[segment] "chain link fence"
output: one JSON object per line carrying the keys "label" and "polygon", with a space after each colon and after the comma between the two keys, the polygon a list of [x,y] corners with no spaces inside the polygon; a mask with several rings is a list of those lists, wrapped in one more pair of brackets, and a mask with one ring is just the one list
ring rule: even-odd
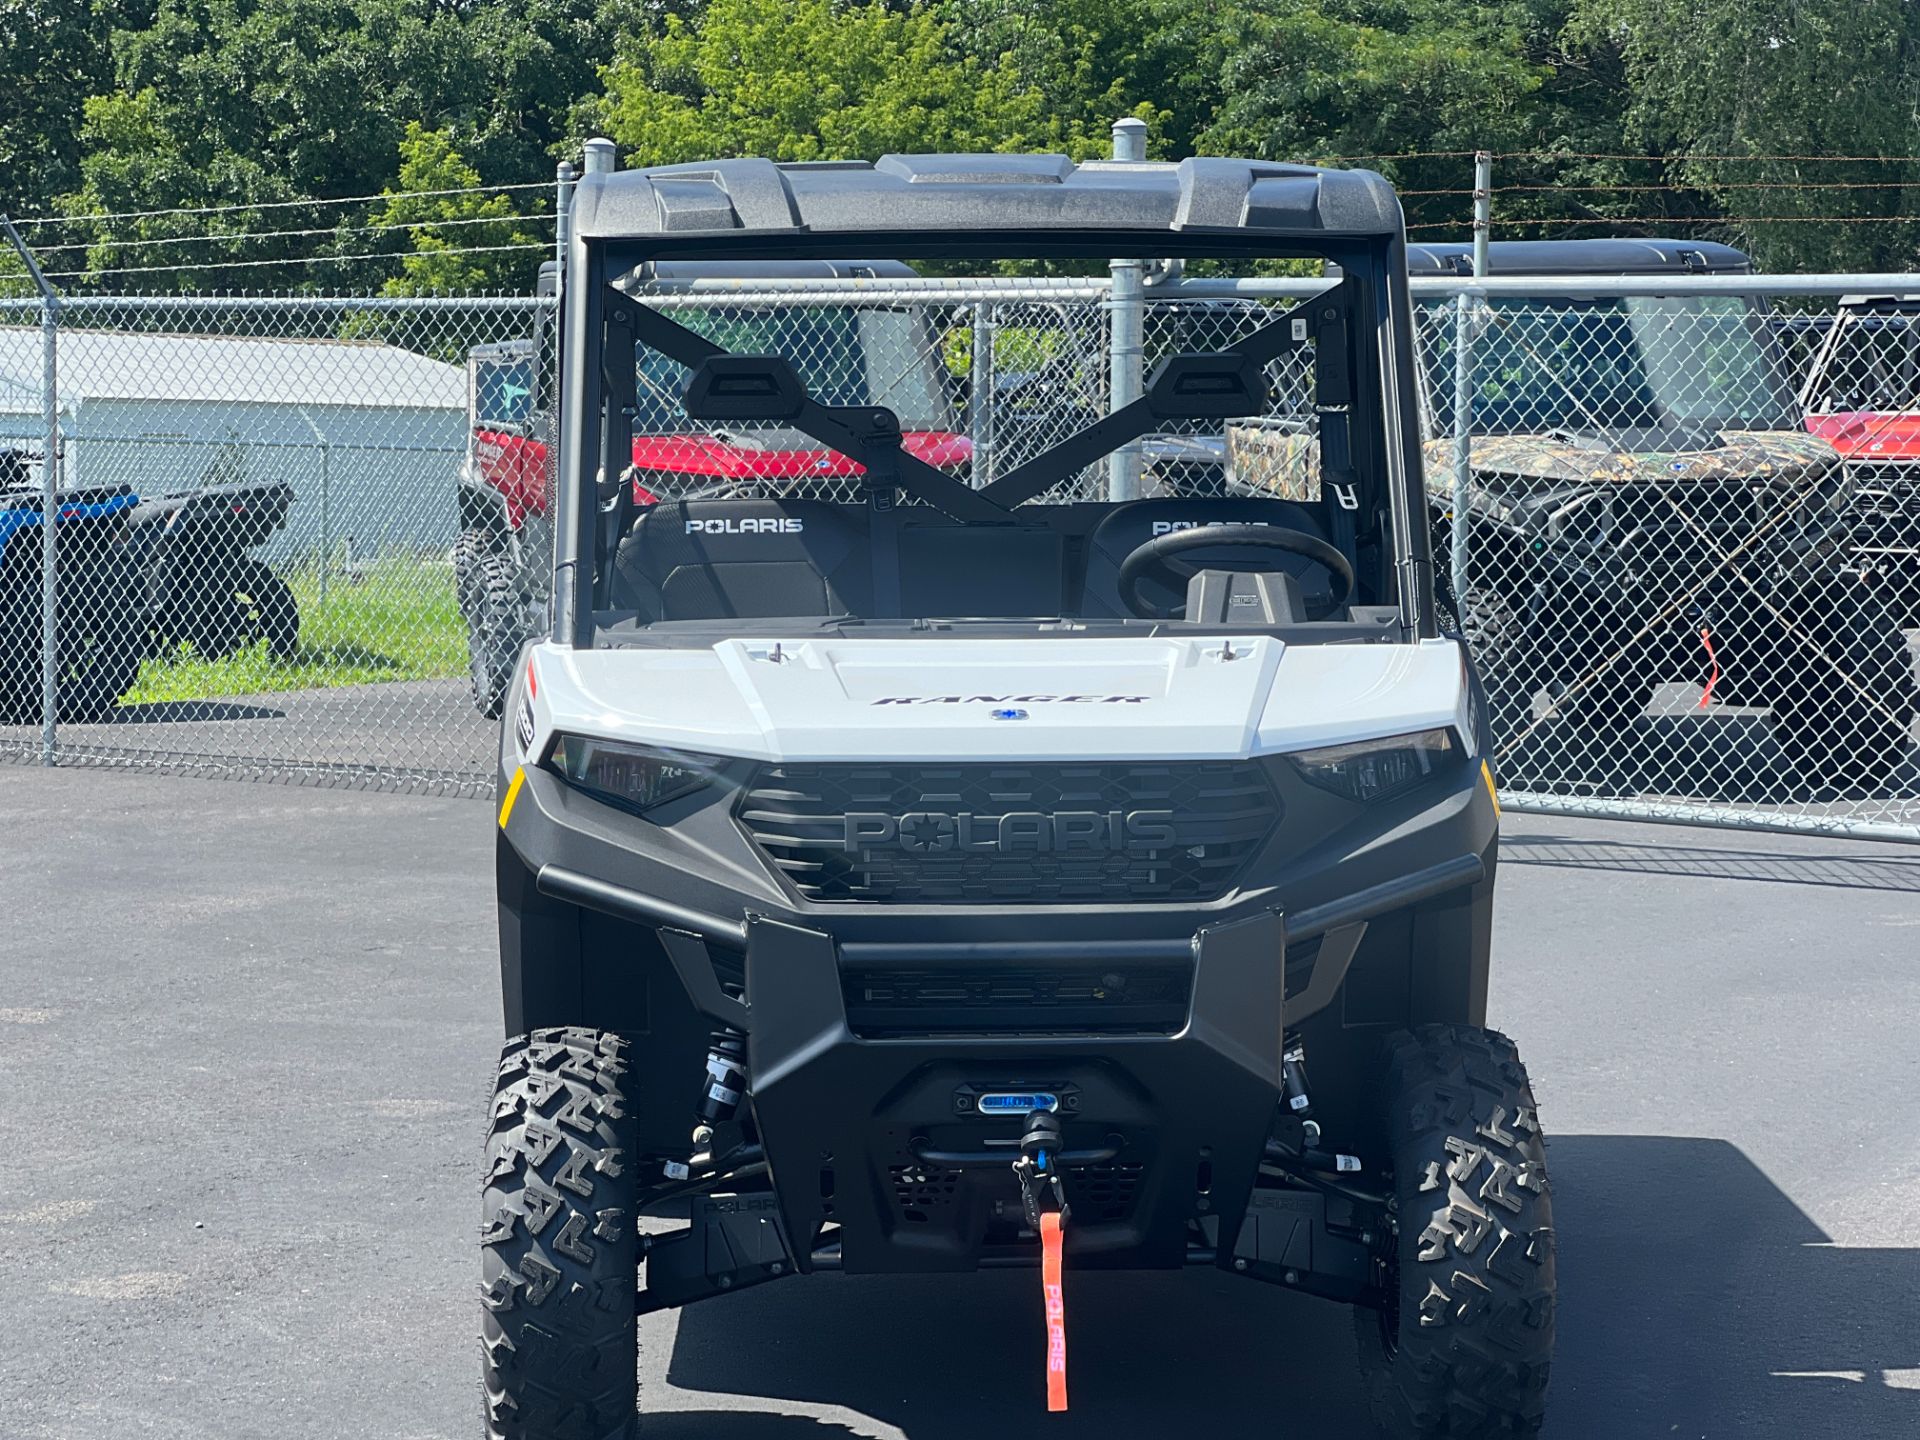
{"label": "chain link fence", "polygon": [[[52,395],[43,384],[50,357],[37,303],[0,308],[0,751],[8,759],[120,763],[463,791],[480,785],[493,727],[467,703],[467,645],[449,559],[461,527],[455,484],[471,450],[468,356],[476,347],[532,334],[536,301],[477,297],[457,300],[200,298],[65,299],[51,334]],[[57,598],[51,688],[44,682],[42,616],[51,591]],[[57,500],[49,507],[45,487],[51,451]],[[46,567],[49,511],[56,561]]]}
{"label": "chain link fence", "polygon": [[[543,626],[549,546],[551,327],[536,299],[186,299],[68,299],[57,321],[53,415],[48,415],[42,310],[29,301],[0,314],[0,758],[159,765],[280,778],[465,791],[488,787],[498,696],[520,641]],[[1418,285],[1426,466],[1437,573],[1486,675],[1505,800],[1518,808],[1920,838],[1915,652],[1920,606],[1920,307],[1894,294],[1845,302],[1838,278],[1790,297],[1674,282],[1665,293],[1605,293],[1608,287]],[[685,284],[648,293],[647,302],[727,348],[787,353],[822,399],[889,406],[920,457],[986,484],[1105,414],[1130,383],[1113,353],[1114,304],[1103,280]],[[1043,500],[1319,492],[1310,356],[1296,352],[1270,370],[1270,412],[1225,426],[1183,425],[1094,462]],[[691,433],[678,400],[685,372],[642,346],[635,423],[635,500],[755,494],[851,499],[852,464],[804,439],[767,430]],[[1148,287],[1136,376],[1167,355],[1231,344],[1316,287],[1312,282],[1193,281]],[[42,660],[46,516],[58,543],[53,719]],[[50,421],[57,419],[57,501],[42,494]]]}

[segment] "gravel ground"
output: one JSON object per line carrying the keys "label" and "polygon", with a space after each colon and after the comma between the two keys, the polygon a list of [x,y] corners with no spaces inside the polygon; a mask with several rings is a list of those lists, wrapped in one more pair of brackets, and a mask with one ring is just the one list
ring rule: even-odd
{"label": "gravel ground", "polygon": [[[1,871],[13,920],[0,943],[0,1083],[8,1094],[0,1191],[0,1435],[35,1440],[123,1437],[467,1437],[477,1434],[477,1146],[497,1030],[488,807],[460,801],[114,773],[0,767]],[[1920,851],[1852,843],[1509,816],[1492,1011],[1529,1057],[1552,1140],[1563,1293],[1550,1437],[1891,1437],[1920,1429]],[[823,1440],[832,1436],[953,1436],[1357,1435],[1359,1399],[1346,1318],[1330,1307],[1222,1275],[1070,1277],[1074,1412],[1062,1421],[1040,1415],[1037,1303],[1030,1276],[998,1274],[945,1283],[816,1277],[643,1322],[642,1345],[656,1440]]]}

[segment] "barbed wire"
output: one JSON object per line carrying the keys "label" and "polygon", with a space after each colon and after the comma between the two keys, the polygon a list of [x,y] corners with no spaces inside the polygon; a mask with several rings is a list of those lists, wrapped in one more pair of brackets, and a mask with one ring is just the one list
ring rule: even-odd
{"label": "barbed wire", "polygon": [[21,228],[102,223],[107,221],[232,213],[236,212],[304,207],[339,206],[406,199],[501,193],[550,188],[557,181],[535,181],[493,185],[395,192],[332,198],[309,197],[289,200],[233,203],[214,206],[182,207],[136,211],[37,217],[16,220],[15,224]]}
{"label": "barbed wire", "polygon": [[[1696,154],[1680,153],[1661,155],[1545,150],[1490,151],[1492,159],[1591,159],[1664,164],[1770,162],[1861,164],[1865,163],[1910,164],[1920,163],[1920,156],[1817,155],[1778,153],[1731,154]],[[1457,152],[1436,152],[1449,157]]]}
{"label": "barbed wire", "polygon": [[47,280],[139,275],[165,275],[179,273],[317,264],[340,264],[360,262],[389,262],[414,258],[435,258],[531,250],[551,250],[551,242],[530,241],[489,246],[460,247],[423,251],[386,252],[351,255],[284,257],[256,260],[222,261],[46,272]]}
{"label": "barbed wire", "polygon": [[38,251],[86,250],[97,247],[125,250],[204,242],[252,243],[271,240],[371,234],[473,225],[507,225],[523,222],[551,225],[555,219],[552,214],[534,213],[386,223],[358,226],[344,226],[256,232],[228,232],[122,241],[107,239],[36,245]]}

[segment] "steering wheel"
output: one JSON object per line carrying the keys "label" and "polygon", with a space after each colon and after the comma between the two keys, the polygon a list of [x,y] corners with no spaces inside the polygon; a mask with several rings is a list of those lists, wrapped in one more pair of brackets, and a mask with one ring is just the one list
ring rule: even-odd
{"label": "steering wheel", "polygon": [[1337,548],[1319,537],[1300,530],[1259,524],[1227,524],[1202,526],[1174,531],[1148,540],[1131,551],[1122,562],[1117,575],[1118,595],[1126,610],[1143,619],[1176,618],[1185,605],[1159,612],[1141,593],[1142,583],[1150,578],[1173,589],[1190,579],[1198,567],[1176,564],[1176,557],[1190,550],[1226,546],[1277,551],[1305,557],[1328,571],[1335,586],[1331,604],[1337,609],[1353,592],[1355,577],[1351,564]]}

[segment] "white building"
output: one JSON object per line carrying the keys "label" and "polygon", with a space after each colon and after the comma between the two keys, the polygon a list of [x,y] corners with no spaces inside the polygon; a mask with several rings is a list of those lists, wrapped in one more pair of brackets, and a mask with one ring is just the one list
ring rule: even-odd
{"label": "white building", "polygon": [[[275,537],[267,554],[282,558],[351,544],[354,555],[369,555],[393,548],[445,549],[457,533],[454,483],[466,440],[466,377],[462,368],[380,342],[137,333],[63,328],[59,336],[57,374],[66,485],[127,484],[144,496],[178,493],[212,480],[286,480],[297,495],[284,533]],[[38,327],[0,326],[0,445],[40,452],[43,437],[42,338]]]}

